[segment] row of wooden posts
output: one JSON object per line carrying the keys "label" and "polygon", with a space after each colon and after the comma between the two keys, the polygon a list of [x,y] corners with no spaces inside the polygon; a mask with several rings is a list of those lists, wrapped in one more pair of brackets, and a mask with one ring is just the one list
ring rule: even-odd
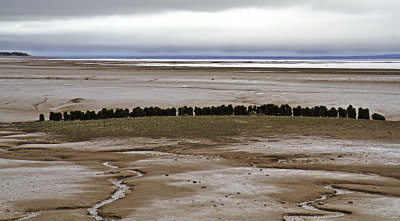
{"label": "row of wooden posts", "polygon": [[[50,112],[49,120],[53,121],[86,120],[93,120],[113,118],[140,117],[163,116],[190,116],[225,115],[266,115],[273,116],[318,117],[347,118],[370,119],[369,108],[358,108],[358,116],[356,110],[351,104],[346,108],[339,107],[337,110],[335,107],[329,109],[325,106],[316,106],[311,108],[298,106],[293,108],[286,104],[280,106],[272,104],[260,105],[262,106],[252,105],[247,107],[243,105],[234,106],[232,105],[224,105],[208,107],[196,107],[194,108],[186,106],[178,108],[169,108],[163,109],[159,107],[147,107],[143,108],[139,107],[133,108],[131,112],[129,109],[123,109],[117,108],[116,110],[103,108],[100,112],[88,111],[84,112],[80,111],[62,112]],[[382,115],[375,113],[371,116],[373,120],[386,120]],[[39,121],[44,121],[45,119],[44,115],[40,113]]]}

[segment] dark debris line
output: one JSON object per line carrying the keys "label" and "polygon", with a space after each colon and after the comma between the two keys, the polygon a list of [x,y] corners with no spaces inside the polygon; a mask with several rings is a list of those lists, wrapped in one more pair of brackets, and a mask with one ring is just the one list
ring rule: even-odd
{"label": "dark debris line", "polygon": [[[337,110],[335,107],[329,109],[325,106],[305,107],[298,106],[293,108],[286,104],[280,106],[273,104],[266,104],[261,106],[251,105],[247,107],[243,105],[239,105],[234,107],[231,105],[225,105],[206,107],[196,107],[194,108],[185,106],[177,108],[169,108],[163,109],[159,107],[147,107],[143,108],[139,107],[133,108],[131,112],[128,108],[124,109],[117,108],[116,110],[103,108],[101,111],[75,111],[60,113],[62,112],[50,112],[49,120],[53,121],[86,120],[93,120],[115,118],[138,117],[165,116],[196,116],[241,115],[265,115],[272,116],[319,117],[365,119],[369,120],[370,116],[369,109],[360,107],[358,110],[358,116],[355,108],[351,105],[346,108],[339,107]],[[371,115],[373,120],[385,120],[385,117],[379,114],[375,113]],[[45,117],[44,114],[39,114],[39,121],[45,121]]]}

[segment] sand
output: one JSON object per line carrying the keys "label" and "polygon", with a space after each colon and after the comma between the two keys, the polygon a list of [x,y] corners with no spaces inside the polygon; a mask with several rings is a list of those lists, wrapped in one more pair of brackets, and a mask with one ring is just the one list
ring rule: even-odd
{"label": "sand", "polygon": [[49,111],[92,110],[99,110],[104,107],[111,108],[132,108],[138,106],[148,106],[177,107],[185,105],[196,106],[206,106],[226,104],[232,104],[257,105],[269,103],[308,106],[324,105],[330,107],[347,107],[350,103],[357,108],[361,106],[369,108],[371,112],[377,112],[384,115],[387,119],[400,120],[400,104],[399,100],[400,70],[317,69],[231,68],[194,68],[115,66],[112,61],[106,62],[91,62],[80,60],[64,61],[60,60],[22,59],[18,60],[0,59],[0,122],[36,120],[40,113],[44,113],[47,119]]}
{"label": "sand", "polygon": [[29,132],[6,122],[36,120],[38,114],[53,111],[96,109],[107,107],[162,106],[239,104],[288,103],[292,105],[330,105],[334,106],[359,105],[381,113],[394,121],[400,118],[398,98],[398,75],[389,70],[386,74],[360,73],[355,70],[346,70],[347,74],[335,69],[317,76],[318,70],[269,70],[186,68],[179,69],[156,67],[119,67],[95,64],[86,64],[82,61],[14,60],[0,60],[1,93],[0,120],[7,123],[0,124],[0,220],[93,220],[97,219],[134,220],[293,220],[329,218],[335,220],[400,220],[400,158],[399,145],[400,129],[398,123],[383,124],[380,133],[366,125],[359,134],[351,130],[349,134],[339,131],[340,125],[326,126],[326,131],[321,132],[320,127],[293,126],[293,132],[287,128],[265,129],[266,133],[243,133],[217,139],[202,137],[128,137],[98,138],[86,140],[72,139],[41,132]]}

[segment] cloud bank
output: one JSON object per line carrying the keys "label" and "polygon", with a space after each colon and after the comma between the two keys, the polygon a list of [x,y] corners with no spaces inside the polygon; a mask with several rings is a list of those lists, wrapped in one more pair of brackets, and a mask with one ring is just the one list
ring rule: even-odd
{"label": "cloud bank", "polygon": [[357,54],[396,53],[400,52],[400,20],[397,12],[400,11],[400,1],[385,0],[381,1],[364,0],[362,4],[357,1],[323,1],[319,0],[299,1],[264,1],[250,0],[246,1],[232,0],[207,1],[164,0],[138,1],[118,0],[114,1],[92,0],[70,1],[50,0],[3,0],[0,9],[0,50],[22,50],[44,55],[108,55],[194,54],[245,55],[284,55],[292,53],[303,54]]}

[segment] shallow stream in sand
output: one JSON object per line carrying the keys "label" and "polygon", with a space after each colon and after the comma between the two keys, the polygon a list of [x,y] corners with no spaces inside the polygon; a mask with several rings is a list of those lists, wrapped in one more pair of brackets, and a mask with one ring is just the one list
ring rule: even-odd
{"label": "shallow stream in sand", "polygon": [[[296,215],[295,214],[289,215],[285,215],[282,220],[289,221],[298,221],[302,219],[302,218],[325,219],[330,219],[345,216],[349,214],[347,211],[339,211],[341,210],[334,211],[327,211],[323,209],[319,209],[313,205],[316,204],[324,205],[324,201],[328,199],[332,198],[336,196],[341,195],[353,193],[352,191],[348,191],[335,188],[330,185],[325,187],[325,188],[330,189],[335,191],[335,193],[334,194],[324,195],[317,199],[304,202],[298,204],[298,206],[306,210],[317,211],[321,212],[323,214],[319,215],[304,215],[300,214]],[[328,214],[324,214],[327,213],[328,212]]]}
{"label": "shallow stream in sand", "polygon": [[[105,205],[109,204],[125,196],[127,191],[129,191],[130,187],[125,184],[124,185],[125,179],[119,179],[121,180],[116,180],[112,181],[112,183],[117,189],[110,198],[109,198],[98,203],[92,207],[86,210],[89,212],[90,216],[94,218],[95,220],[99,221],[105,219],[98,213],[98,209]],[[110,164],[109,162],[105,162],[101,165],[114,169],[118,169],[120,167]],[[136,175],[134,176],[140,177],[144,175],[141,172],[133,170],[127,170],[130,172],[134,174]]]}

